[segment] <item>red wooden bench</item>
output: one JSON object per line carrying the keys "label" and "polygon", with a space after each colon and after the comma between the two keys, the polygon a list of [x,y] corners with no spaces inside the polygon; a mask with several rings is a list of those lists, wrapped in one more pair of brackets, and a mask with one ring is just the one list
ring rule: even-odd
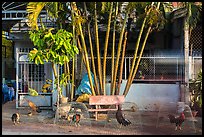
{"label": "red wooden bench", "polygon": [[[89,99],[89,105],[95,105],[95,108],[88,109],[89,112],[95,112],[95,120],[99,119],[98,118],[98,112],[107,111],[117,111],[118,107],[118,105],[123,103],[125,99],[124,100],[124,95],[98,95],[96,96],[90,96]],[[109,105],[108,106],[112,105],[115,107],[111,108],[104,108],[100,107],[101,105],[105,106]]]}

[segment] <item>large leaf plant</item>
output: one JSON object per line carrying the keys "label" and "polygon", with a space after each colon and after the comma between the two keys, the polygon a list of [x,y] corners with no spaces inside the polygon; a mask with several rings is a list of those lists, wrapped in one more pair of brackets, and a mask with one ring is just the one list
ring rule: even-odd
{"label": "large leaf plant", "polygon": [[[67,84],[64,78],[68,77],[63,74],[61,76],[59,74],[59,66],[64,64],[64,62],[69,62],[75,55],[79,53],[78,49],[75,44],[74,46],[72,33],[69,32],[63,29],[56,30],[53,28],[48,29],[43,27],[42,28],[42,29],[37,30],[33,30],[29,32],[30,36],[30,38],[36,48],[33,48],[28,55],[29,59],[29,61],[32,61],[36,63],[34,64],[44,64],[44,62],[50,62],[53,64],[52,66],[54,74],[56,80],[55,82],[58,92],[58,97],[62,97],[62,91],[60,87],[60,85]],[[58,66],[57,68],[56,70],[56,66]],[[60,78],[60,77],[61,77],[61,81]]]}
{"label": "large leaf plant", "polygon": [[196,109],[202,108],[202,69],[199,70],[201,71],[199,71],[196,79],[193,79],[189,81],[189,85],[190,91],[192,95],[191,102],[191,108],[194,110],[198,110]]}

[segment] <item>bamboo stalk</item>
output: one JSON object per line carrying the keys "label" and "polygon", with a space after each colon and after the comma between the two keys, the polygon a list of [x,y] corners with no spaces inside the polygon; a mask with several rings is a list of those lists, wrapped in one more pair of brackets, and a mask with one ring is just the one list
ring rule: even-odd
{"label": "bamboo stalk", "polygon": [[[87,25],[89,40],[91,54],[91,58],[93,71],[95,84],[95,87],[97,95],[100,95],[98,84],[97,76],[96,71],[94,59],[93,49],[91,36],[90,27],[90,22],[88,22]],[[84,1],[84,7],[86,15],[87,17],[87,11],[86,4]]]}
{"label": "bamboo stalk", "polygon": [[79,49],[82,54],[82,59],[86,67],[87,67],[87,62],[86,64],[84,52],[81,46],[79,38],[78,37],[77,41]]}
{"label": "bamboo stalk", "polygon": [[[75,57],[73,57],[73,61],[72,64],[73,62],[72,67],[72,78],[71,89],[71,93],[70,100],[73,101],[74,96],[74,92],[75,78]],[[74,23],[72,24],[73,28],[72,26],[73,34],[73,44],[76,45],[77,45],[76,38],[76,32],[75,34],[76,28],[74,27],[76,27]],[[75,22],[74,13],[73,9],[72,11],[71,9],[71,14],[73,21],[74,22]]]}
{"label": "bamboo stalk", "polygon": [[[133,73],[133,71],[134,69],[137,56],[137,53],[138,51],[141,38],[145,25],[147,18],[148,14],[149,16],[150,10],[150,8],[147,12],[142,24],[139,34],[135,47],[135,51],[134,56],[132,62],[131,70],[130,71],[127,82],[125,88],[124,93],[126,93],[128,89],[128,88],[131,84],[131,81],[130,83]],[[155,4],[154,3],[153,1],[151,5]]]}
{"label": "bamboo stalk", "polygon": [[[143,42],[142,49],[141,49],[139,57],[137,63],[135,67],[132,75],[130,80],[130,84],[126,85],[127,89],[126,87],[123,94],[124,95],[126,96],[131,86],[131,84],[133,81],[135,76],[138,69],[139,64],[143,53],[144,47],[145,49],[146,42],[151,30],[152,26],[152,24],[150,24],[150,26],[148,28],[147,32],[145,36],[145,38]],[[159,10],[160,2],[158,2],[157,6],[157,10],[158,8]]]}
{"label": "bamboo stalk", "polygon": [[104,50],[103,66],[103,94],[106,95],[105,84],[106,86],[106,60],[108,45],[109,38],[110,28],[111,18],[113,6],[113,2],[111,2],[110,12],[109,13],[108,24],[107,28],[105,41]]}
{"label": "bamboo stalk", "polygon": [[129,12],[126,12],[124,22],[123,20],[123,25],[121,33],[120,32],[120,37],[118,45],[117,55],[115,67],[114,74],[113,85],[112,89],[113,88],[112,96],[113,95],[115,94],[116,81],[116,78],[117,74],[119,61],[121,49],[122,42],[125,29],[126,25],[126,23]]}
{"label": "bamboo stalk", "polygon": [[[87,65],[87,71],[89,80],[92,93],[94,96],[96,95],[95,92],[92,80],[91,72],[90,71],[90,67],[88,59],[88,55],[86,47],[86,45],[84,37],[82,30],[81,22],[78,22],[78,26],[80,34],[83,47],[84,51],[84,55],[85,61]],[[72,2],[73,9],[77,9],[76,4],[75,2]],[[76,16],[78,16],[78,14],[79,13],[75,12]]]}
{"label": "bamboo stalk", "polygon": [[[149,27],[146,34],[145,38],[143,42],[142,48],[140,53],[135,69],[134,67],[133,76],[132,75],[131,79],[130,83],[132,83],[136,74],[136,73],[138,69],[139,64],[141,59],[141,57],[143,53],[143,51],[145,47],[146,42],[150,32],[151,28],[152,27]],[[129,91],[129,89],[131,85],[131,84],[127,87],[127,91]],[[126,96],[128,92],[125,92],[122,94]]]}
{"label": "bamboo stalk", "polygon": [[104,88],[103,90],[102,77],[101,62],[100,50],[99,45],[98,29],[97,19],[97,15],[96,2],[95,3],[94,13],[95,23],[95,38],[96,42],[97,54],[97,59],[98,69],[99,81],[101,89],[102,94],[104,90]]}
{"label": "bamboo stalk", "polygon": [[113,91],[113,86],[114,72],[114,66],[115,62],[114,64],[115,60],[114,62],[115,58],[115,33],[116,21],[118,13],[118,2],[116,2],[116,6],[115,17],[113,29],[113,40],[112,49],[112,53],[111,58],[112,56],[111,67],[111,88],[110,86],[111,90],[110,88],[111,94]]}
{"label": "bamboo stalk", "polygon": [[72,67],[72,76],[71,89],[71,101],[73,101],[74,95],[74,87],[75,83],[74,85],[75,77],[75,60],[74,62],[75,58],[74,56],[73,59],[72,64],[73,62]]}
{"label": "bamboo stalk", "polygon": [[119,73],[120,71],[119,77],[118,84],[117,88],[118,87],[116,91],[116,95],[119,95],[120,94],[120,90],[122,78],[123,69],[124,59],[126,46],[127,44],[126,45],[127,39],[127,33],[129,32],[125,32],[125,38],[122,51],[122,55],[121,60],[120,69]]}

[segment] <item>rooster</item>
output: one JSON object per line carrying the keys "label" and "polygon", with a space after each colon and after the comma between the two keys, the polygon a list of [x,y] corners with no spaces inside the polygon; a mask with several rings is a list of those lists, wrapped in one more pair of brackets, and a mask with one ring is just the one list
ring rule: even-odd
{"label": "rooster", "polygon": [[124,118],[124,115],[122,114],[121,105],[118,105],[118,109],[116,113],[116,117],[117,121],[120,125],[127,126],[131,124],[131,123],[128,119]]}
{"label": "rooster", "polygon": [[176,125],[175,131],[176,130],[177,130],[178,127],[180,131],[181,130],[181,126],[185,119],[185,117],[184,112],[182,112],[179,117],[175,117],[174,115],[170,114],[168,116],[169,120],[170,118],[170,123],[175,123]]}
{"label": "rooster", "polygon": [[73,121],[76,127],[81,125],[79,124],[81,116],[81,115],[77,113],[78,114],[73,115],[72,119],[72,123]]}

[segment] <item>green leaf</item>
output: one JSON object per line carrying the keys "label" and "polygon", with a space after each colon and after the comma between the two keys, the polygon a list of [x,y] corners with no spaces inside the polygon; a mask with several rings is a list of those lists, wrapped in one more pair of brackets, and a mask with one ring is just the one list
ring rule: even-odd
{"label": "green leaf", "polygon": [[56,53],[55,53],[52,51],[49,52],[52,54],[53,58],[56,58]]}
{"label": "green leaf", "polygon": [[46,58],[49,59],[50,57],[50,53],[48,52],[46,52]]}
{"label": "green leaf", "polygon": [[69,60],[68,56],[65,55],[64,58],[65,56],[65,61],[68,62],[69,62]]}
{"label": "green leaf", "polygon": [[59,56],[59,60],[62,64],[64,61],[64,57],[63,56]]}
{"label": "green leaf", "polygon": [[37,64],[38,66],[39,62],[37,58],[36,57],[35,60],[35,64]]}
{"label": "green leaf", "polygon": [[38,60],[39,60],[40,64],[44,64],[42,57],[43,56],[37,56]]}

